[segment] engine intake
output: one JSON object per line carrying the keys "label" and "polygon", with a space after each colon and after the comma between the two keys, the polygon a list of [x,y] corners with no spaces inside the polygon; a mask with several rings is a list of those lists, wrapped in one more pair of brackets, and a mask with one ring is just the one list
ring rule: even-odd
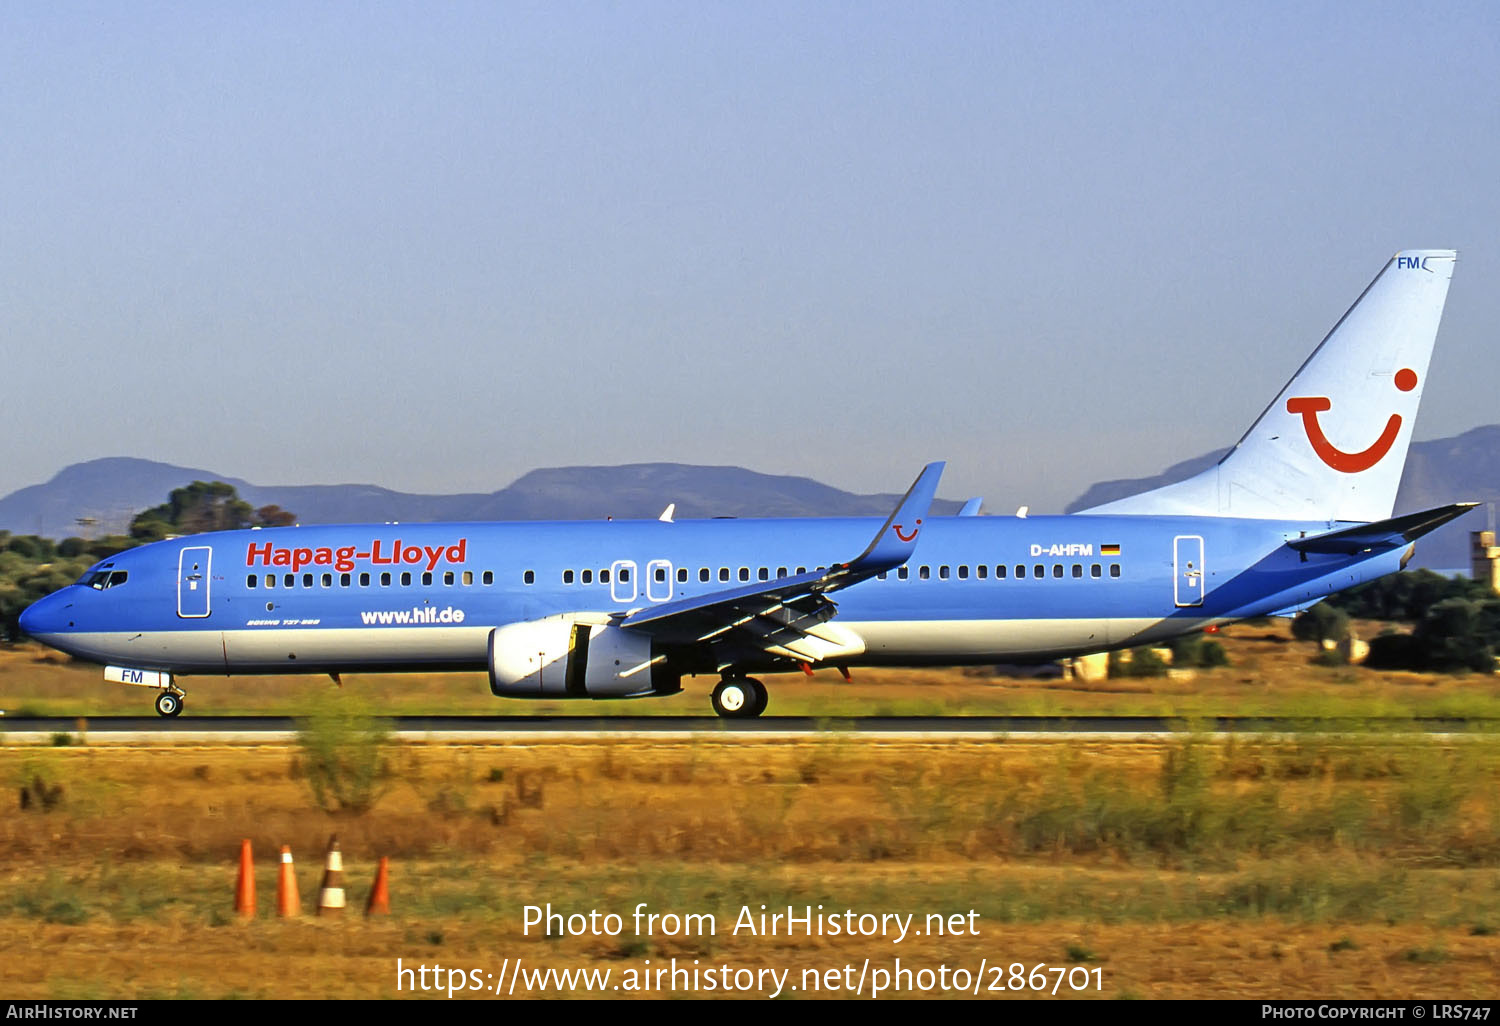
{"label": "engine intake", "polygon": [[648,636],[606,624],[585,622],[575,613],[507,625],[490,631],[488,643],[489,682],[493,694],[504,697],[535,698],[624,698],[674,694],[681,690],[680,673],[670,667],[660,649]]}

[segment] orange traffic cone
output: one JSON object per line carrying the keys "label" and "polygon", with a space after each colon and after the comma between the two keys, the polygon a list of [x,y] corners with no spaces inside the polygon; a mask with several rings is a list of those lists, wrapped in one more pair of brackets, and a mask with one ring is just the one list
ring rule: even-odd
{"label": "orange traffic cone", "polygon": [[390,915],[388,884],[388,858],[383,856],[379,860],[376,877],[368,898],[366,908],[366,915]]}
{"label": "orange traffic cone", "polygon": [[343,885],[343,875],[342,858],[336,835],[332,835],[325,859],[325,869],[319,893],[318,915],[341,915],[345,907],[345,897]]}
{"label": "orange traffic cone", "polygon": [[294,917],[300,915],[300,895],[294,872],[292,855],[288,846],[283,846],[282,850],[277,893],[277,912],[280,917]]}
{"label": "orange traffic cone", "polygon": [[251,843],[250,839],[244,839],[242,843],[239,868],[235,894],[235,911],[243,919],[254,919],[256,912],[256,895]]}

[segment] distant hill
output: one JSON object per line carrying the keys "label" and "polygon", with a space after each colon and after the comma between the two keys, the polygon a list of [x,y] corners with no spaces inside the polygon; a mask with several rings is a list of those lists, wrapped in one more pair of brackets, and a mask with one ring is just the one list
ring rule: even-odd
{"label": "distant hill", "polygon": [[[765,474],[741,468],[654,463],[606,467],[572,467],[535,470],[492,493],[433,495],[404,493],[366,484],[291,486],[261,486],[218,472],[128,458],[106,458],[68,466],[48,482],[18,490],[0,500],[0,529],[58,538],[123,531],[135,513],[164,501],[170,491],[197,480],[230,482],[254,506],[274,504],[295,513],[301,523],[632,518],[657,517],[668,503],[675,503],[677,517],[885,515],[896,504],[897,494],[857,495],[806,478]],[[1491,425],[1450,438],[1412,444],[1396,505],[1397,514],[1465,500],[1500,503],[1500,425]],[[1450,570],[1469,566],[1468,532],[1485,528],[1487,518],[1481,508],[1419,542],[1414,565]],[[1225,449],[1174,465],[1155,477],[1097,482],[1066,508],[1070,513],[1189,477],[1216,462]],[[938,499],[933,509],[942,515],[956,512],[960,503]],[[85,528],[76,523],[83,516],[96,521]]]}
{"label": "distant hill", "polygon": [[[296,514],[300,523],[401,522],[479,520],[655,518],[672,502],[680,519],[725,516],[875,516],[888,514],[900,497],[894,494],[861,495],[845,492],[806,478],[763,474],[737,467],[713,467],[660,463],[607,467],[568,467],[532,471],[505,488],[486,494],[426,495],[398,492],[372,485],[260,486],[222,473],[129,458],[104,458],[66,467],[47,483],[23,488],[0,500],[0,530],[58,538],[86,533],[93,536],[124,531],[135,513],[164,501],[171,490],[197,481],[225,481],[253,506],[275,504]],[[937,499],[933,510],[944,515],[956,512],[960,503]],[[80,526],[78,518],[90,518],[94,523]]]}
{"label": "distant hill", "polygon": [[[1500,424],[1476,428],[1455,437],[1412,444],[1395,505],[1395,513],[1412,512],[1460,501],[1500,502]],[[1469,565],[1469,532],[1486,528],[1488,519],[1483,507],[1419,540],[1413,565],[1441,569],[1466,569]],[[1066,507],[1066,512],[1074,512],[1182,480],[1213,465],[1228,450],[1221,450],[1174,465],[1155,477],[1097,482]]]}

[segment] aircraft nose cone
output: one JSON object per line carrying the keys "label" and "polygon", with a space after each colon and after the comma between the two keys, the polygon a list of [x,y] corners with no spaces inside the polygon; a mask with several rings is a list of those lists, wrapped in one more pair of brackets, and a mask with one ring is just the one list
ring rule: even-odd
{"label": "aircraft nose cone", "polygon": [[55,618],[50,611],[56,606],[52,596],[47,596],[30,605],[21,614],[17,624],[24,634],[34,637],[39,637],[55,630],[53,623]]}

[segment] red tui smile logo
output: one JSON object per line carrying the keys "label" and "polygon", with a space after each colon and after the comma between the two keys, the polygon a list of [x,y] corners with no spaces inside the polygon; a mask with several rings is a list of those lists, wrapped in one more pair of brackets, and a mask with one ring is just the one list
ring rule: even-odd
{"label": "red tui smile logo", "polygon": [[903,533],[901,524],[892,525],[894,531],[899,539],[905,543],[909,543],[915,539],[919,532],[922,521],[920,518],[915,521],[915,525],[912,529],[909,535]]}
{"label": "red tui smile logo", "polygon": [[[1286,408],[1289,413],[1301,415],[1309,441],[1318,457],[1331,468],[1344,473],[1357,473],[1372,468],[1388,453],[1399,432],[1402,420],[1399,414],[1391,414],[1383,431],[1374,443],[1363,451],[1351,453],[1339,449],[1328,440],[1318,420],[1318,414],[1331,408],[1331,401],[1326,397],[1296,397],[1287,399]],[[1418,375],[1410,368],[1403,368],[1394,375],[1394,384],[1400,391],[1409,392],[1418,384]]]}

